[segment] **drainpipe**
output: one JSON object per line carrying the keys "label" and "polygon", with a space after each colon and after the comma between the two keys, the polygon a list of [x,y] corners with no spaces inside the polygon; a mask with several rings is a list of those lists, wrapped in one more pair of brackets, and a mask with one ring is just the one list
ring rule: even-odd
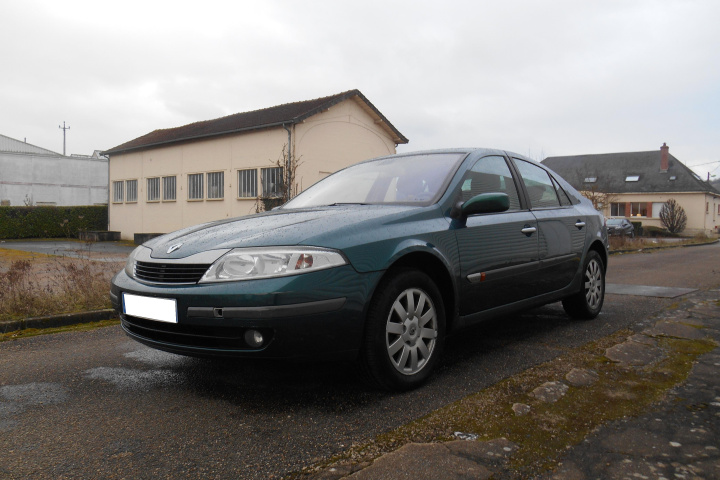
{"label": "drainpipe", "polygon": [[291,197],[291,183],[293,179],[290,178],[292,153],[291,147],[292,143],[292,131],[287,125],[283,124],[283,128],[287,131],[288,135],[287,154],[286,166],[285,171],[285,179],[284,179],[287,183],[287,189],[288,201]]}

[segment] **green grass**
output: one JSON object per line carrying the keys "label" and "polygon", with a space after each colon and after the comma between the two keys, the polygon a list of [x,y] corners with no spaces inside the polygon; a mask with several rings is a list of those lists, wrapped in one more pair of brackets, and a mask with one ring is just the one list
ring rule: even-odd
{"label": "green grass", "polygon": [[110,326],[119,325],[120,321],[116,319],[84,323],[61,327],[42,329],[26,329],[12,332],[0,333],[0,342],[15,340],[42,335],[73,332],[87,331]]}

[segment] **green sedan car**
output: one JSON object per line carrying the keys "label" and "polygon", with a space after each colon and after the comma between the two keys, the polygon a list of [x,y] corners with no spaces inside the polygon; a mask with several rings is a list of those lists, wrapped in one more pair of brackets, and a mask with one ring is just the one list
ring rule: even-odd
{"label": "green sedan car", "polygon": [[437,366],[447,335],[482,320],[561,300],[569,316],[586,320],[598,316],[603,304],[608,253],[605,219],[593,206],[557,174],[521,155],[494,149],[452,149],[393,155],[360,163],[330,175],[274,211],[195,226],[154,238],[132,251],[125,268],[112,279],[111,298],[128,336],[151,347],[183,355],[264,358],[316,357],[355,360],[366,378],[383,389],[411,389],[423,383]]}

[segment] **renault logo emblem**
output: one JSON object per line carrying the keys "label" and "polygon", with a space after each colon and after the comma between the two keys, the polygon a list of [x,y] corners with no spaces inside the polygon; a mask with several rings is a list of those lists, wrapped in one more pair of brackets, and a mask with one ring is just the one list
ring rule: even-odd
{"label": "renault logo emblem", "polygon": [[167,254],[169,254],[179,249],[184,244],[182,243],[177,243],[179,244],[175,244],[169,247],[167,251]]}

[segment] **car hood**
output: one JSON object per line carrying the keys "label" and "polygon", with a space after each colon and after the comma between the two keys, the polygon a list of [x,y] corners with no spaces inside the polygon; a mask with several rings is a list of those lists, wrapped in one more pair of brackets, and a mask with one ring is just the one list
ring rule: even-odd
{"label": "car hood", "polygon": [[160,236],[147,242],[143,245],[152,249],[152,258],[183,258],[203,251],[247,247],[309,245],[338,248],[350,230],[354,232],[366,225],[387,222],[392,223],[418,207],[395,205],[343,205],[293,210],[280,210],[215,222],[198,225]]}

